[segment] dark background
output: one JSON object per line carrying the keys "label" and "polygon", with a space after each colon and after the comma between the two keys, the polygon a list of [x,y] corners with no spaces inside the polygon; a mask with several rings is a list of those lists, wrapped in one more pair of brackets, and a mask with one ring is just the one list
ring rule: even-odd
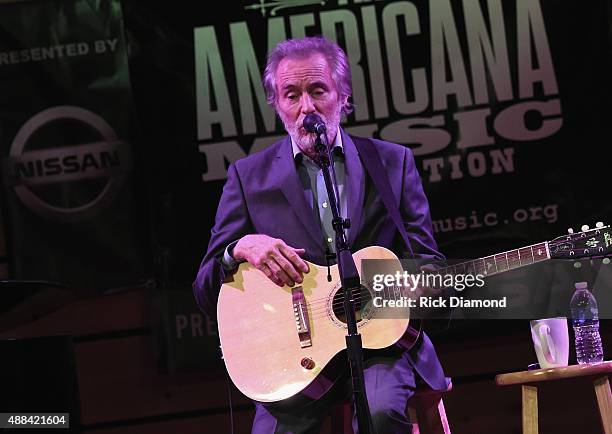
{"label": "dark background", "polygon": [[[49,0],[0,3],[0,52],[58,43],[117,36],[120,49],[111,56],[68,59],[64,61],[0,66],[0,153],[6,160],[16,133],[28,119],[48,107],[63,105],[81,106],[104,117],[131,150],[131,162],[120,191],[106,207],[69,223],[39,216],[20,202],[2,170],[0,258],[1,297],[0,335],[5,362],[0,368],[9,384],[1,402],[20,402],[19,411],[52,411],[53,397],[72,413],[76,430],[92,432],[229,432],[227,382],[218,356],[214,325],[198,311],[191,295],[191,284],[206,247],[224,180],[202,182],[208,163],[198,148],[194,46],[194,28],[214,24],[237,125],[240,119],[228,23],[246,20],[262,70],[267,47],[266,22],[259,11],[246,11],[243,7],[254,2],[140,2],[132,0],[102,2]],[[452,114],[488,106],[494,115],[522,100],[497,101],[493,95],[485,105],[459,107],[452,96],[444,113],[452,140],[448,148],[416,159],[435,221],[496,211],[499,225],[436,233],[440,248],[450,259],[474,258],[551,239],[583,224],[610,223],[612,206],[607,189],[609,176],[611,38],[609,2],[594,1],[582,7],[566,2],[540,0],[559,93],[549,98],[538,85],[533,100],[561,99],[563,127],[552,136],[538,141],[514,142],[495,135],[491,118],[486,124],[496,143],[482,148],[457,149],[459,134]],[[445,398],[453,433],[519,432],[520,392],[494,386],[495,374],[523,369],[535,360],[528,333],[529,310],[519,320],[489,321],[460,319],[431,329],[439,354],[456,389]],[[583,261],[579,269],[571,262],[520,270],[495,284],[528,296],[527,306],[554,315],[565,314],[574,282],[586,279],[598,298],[602,316],[612,315],[609,268],[597,261]],[[594,400],[589,384],[576,382],[542,391],[542,432],[599,432]],[[441,182],[430,182],[422,169],[423,159],[461,155],[513,147],[514,172],[452,180],[448,163]],[[431,79],[429,10],[436,2],[416,2],[422,34],[401,40],[401,46],[412,54],[405,59],[405,69],[426,66]],[[85,200],[101,188],[102,180],[46,186],[37,192],[66,206]],[[33,138],[30,151],[97,140],[91,131],[68,132],[66,124]],[[366,3],[328,1],[325,5],[295,7],[277,12],[287,22],[298,13],[315,13],[315,25],[309,33],[318,34],[318,12],[347,8],[357,16]],[[516,3],[503,1],[503,8],[513,88],[517,89]],[[513,221],[514,210],[556,204],[556,220]],[[252,415],[251,404],[234,389],[236,432],[248,432]],[[347,120],[347,128],[377,122],[381,127],[406,117],[394,111],[389,98],[394,89],[385,70],[390,113],[386,119]],[[451,2],[470,84],[469,57],[461,2]],[[213,138],[203,144],[236,139],[247,153],[255,135],[224,138],[216,127]],[[610,323],[603,321],[602,332],[607,355],[612,345]],[[527,125],[536,130],[542,120],[530,113]],[[380,12],[389,2],[374,2],[381,32]],[[561,421],[552,414],[577,414],[571,421]],[[429,108],[415,116],[428,117],[439,113]],[[358,38],[363,51],[366,34],[360,29]],[[275,135],[284,132],[278,120]],[[39,391],[55,390],[51,397]]]}

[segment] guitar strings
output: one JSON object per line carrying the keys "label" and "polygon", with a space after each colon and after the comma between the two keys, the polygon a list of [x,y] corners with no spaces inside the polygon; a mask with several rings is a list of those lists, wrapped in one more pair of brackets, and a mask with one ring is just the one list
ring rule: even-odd
{"label": "guitar strings", "polygon": [[[331,296],[335,299],[332,303],[332,307],[338,307],[343,305],[344,301],[344,292],[339,290],[332,295],[328,295],[327,297],[308,300],[306,300],[307,304],[311,309],[312,312],[322,308],[327,309]],[[403,296],[405,293],[405,288],[398,286],[394,286],[390,287],[386,287],[383,291],[379,291],[383,297],[389,296],[389,297],[393,296],[397,297],[397,295]],[[365,287],[352,289],[353,293],[359,290],[359,293],[355,295],[355,301],[360,301],[363,299],[362,294],[365,294],[372,300],[372,293]]]}
{"label": "guitar strings", "polygon": [[[329,298],[325,299],[317,299],[312,302],[307,302],[308,313],[313,319],[326,317],[330,306],[333,311],[344,306],[344,294],[334,294],[334,299],[329,307]],[[365,301],[366,303],[372,300],[372,295],[369,291],[365,292],[365,290],[360,288],[360,293],[354,296],[353,300],[358,303]],[[397,297],[397,295],[402,296],[402,290],[398,289],[399,293],[388,291],[389,295],[383,293],[383,297],[387,295]],[[320,306],[323,302],[324,306]],[[361,308],[364,309],[365,305]]]}
{"label": "guitar strings", "polygon": [[[331,295],[323,298],[319,298],[310,300],[306,300],[307,304],[315,309],[321,307],[321,305],[326,307],[329,303],[330,297],[337,298],[333,303],[334,307],[344,304],[344,292],[337,291],[333,296]],[[371,298],[371,293],[365,288],[356,288],[352,290],[354,292],[358,290],[359,294],[355,296],[361,299],[361,293],[367,293]]]}
{"label": "guitar strings", "polygon": [[[342,308],[344,304],[344,300],[334,300],[331,306],[325,305],[327,306],[311,308],[307,311],[314,316],[320,315],[317,317],[326,316],[330,306],[332,310],[334,310]],[[372,300],[372,296],[364,297],[358,296],[354,298],[354,302],[360,303],[365,301],[364,305],[365,304]]]}

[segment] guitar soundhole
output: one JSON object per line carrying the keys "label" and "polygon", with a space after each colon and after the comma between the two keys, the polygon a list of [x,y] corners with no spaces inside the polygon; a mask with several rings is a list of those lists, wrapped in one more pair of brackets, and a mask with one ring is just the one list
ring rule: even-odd
{"label": "guitar soundhole", "polygon": [[[354,300],[355,302],[356,318],[358,322],[367,319],[371,318],[373,312],[372,295],[365,286],[361,285],[360,288],[353,289]],[[332,306],[334,314],[338,320],[345,324],[346,324],[346,319],[344,307],[344,291],[341,289],[335,293]]]}

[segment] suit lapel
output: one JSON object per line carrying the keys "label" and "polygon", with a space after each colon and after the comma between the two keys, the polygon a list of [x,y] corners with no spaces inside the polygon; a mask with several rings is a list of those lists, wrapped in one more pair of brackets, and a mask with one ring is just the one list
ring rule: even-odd
{"label": "suit lapel", "polygon": [[280,148],[276,156],[276,168],[278,175],[277,181],[279,186],[290,205],[293,211],[308,233],[315,241],[317,245],[322,245],[323,237],[320,222],[316,221],[313,210],[306,200],[303,187],[299,179],[294,160],[290,138],[288,135],[283,144]]}
{"label": "suit lapel", "polygon": [[348,236],[347,238],[349,246],[353,245],[355,239],[361,228],[361,222],[364,211],[363,207],[365,190],[365,172],[355,145],[350,137],[341,129],[342,138],[345,157],[347,197],[347,209],[348,217],[351,222],[351,227],[348,231]]}

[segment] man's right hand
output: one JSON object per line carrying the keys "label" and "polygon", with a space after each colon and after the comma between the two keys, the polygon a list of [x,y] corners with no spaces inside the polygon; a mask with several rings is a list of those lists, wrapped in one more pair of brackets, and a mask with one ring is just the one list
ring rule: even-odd
{"label": "man's right hand", "polygon": [[307,273],[309,269],[308,265],[300,256],[304,254],[306,250],[288,246],[283,240],[259,234],[251,234],[243,237],[237,242],[233,250],[233,257],[237,260],[242,261],[246,261],[264,273],[272,282],[281,287],[285,285],[292,286],[303,281],[303,273]]}

